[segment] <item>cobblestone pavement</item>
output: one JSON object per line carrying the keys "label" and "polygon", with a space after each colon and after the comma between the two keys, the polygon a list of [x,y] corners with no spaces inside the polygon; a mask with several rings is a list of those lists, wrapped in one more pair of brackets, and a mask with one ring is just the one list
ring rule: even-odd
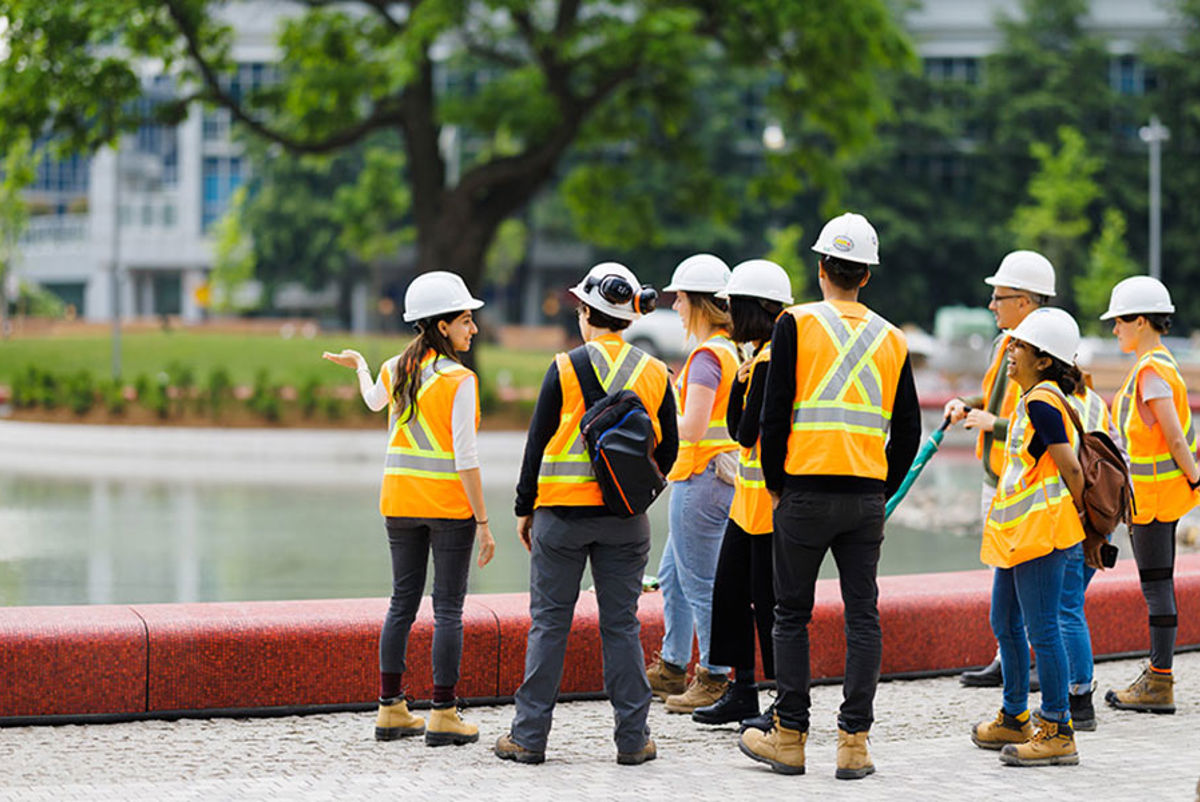
{"label": "cobblestone pavement", "polygon": [[[1025,769],[1000,766],[996,753],[974,748],[968,734],[971,723],[992,717],[1001,702],[998,689],[963,689],[954,677],[881,683],[871,747],[878,773],[856,783],[834,780],[835,718],[841,688],[829,685],[814,687],[813,729],[809,739],[807,776],[780,776],[739,754],[733,728],[703,728],[655,703],[650,720],[659,749],[659,759],[638,768],[615,765],[609,706],[603,700],[560,704],[544,766],[523,766],[497,760],[490,747],[512,718],[512,706],[470,708],[465,717],[481,726],[481,742],[461,747],[427,748],[419,738],[383,743],[374,741],[372,713],[351,713],[282,718],[155,721],[100,725],[0,729],[0,800],[63,800],[382,799],[397,798],[497,800],[576,799],[708,799],[783,798],[946,800],[1049,796],[1059,799],[1193,800],[1200,771],[1200,651],[1177,656],[1176,716],[1159,716],[1099,709],[1099,730],[1078,735],[1080,766]],[[1097,665],[1098,699],[1106,687],[1127,685],[1139,672],[1138,660],[1122,660]]]}

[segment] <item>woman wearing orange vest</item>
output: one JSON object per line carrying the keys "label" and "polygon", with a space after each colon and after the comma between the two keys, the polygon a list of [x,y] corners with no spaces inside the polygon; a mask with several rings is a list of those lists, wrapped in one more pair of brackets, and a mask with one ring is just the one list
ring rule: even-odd
{"label": "woman wearing orange vest", "polygon": [[771,726],[773,709],[760,716],[755,671],[755,634],[757,630],[763,676],[770,680],[775,678],[772,633],[774,614],[772,539],[772,504],[763,479],[759,453],[759,419],[770,356],[769,343],[776,319],[793,300],[789,277],[780,265],[765,260],[750,260],[734,267],[727,288],[716,296],[729,299],[734,341],[753,345],[753,357],[741,366],[733,386],[727,413],[728,430],[740,445],[734,494],[715,572],[712,600],[711,660],[734,667],[734,681],[719,700],[708,706],[695,709],[692,720],[709,725],[736,722],[766,730]]}
{"label": "woman wearing orange vest", "polygon": [[[1084,476],[1076,455],[1078,435],[1067,411],[1068,397],[1075,393],[1083,378],[1073,363],[1080,339],[1077,323],[1064,310],[1045,307],[1032,311],[1010,334],[1008,374],[1023,390],[1007,431],[1003,471],[984,526],[981,561],[995,567],[991,606],[991,626],[1001,648],[1004,683],[1003,705],[996,719],[975,725],[971,738],[980,748],[1000,750],[1001,761],[1011,765],[1072,765],[1078,762],[1068,699],[1068,657],[1059,621],[1068,552],[1086,537],[1079,515]],[[1035,735],[1028,706],[1029,664],[1026,634],[1036,654],[1042,704],[1037,716],[1040,727]]]}
{"label": "woman wearing orange vest", "polygon": [[[365,359],[354,350],[323,354],[326,359],[357,370],[361,395],[371,410],[389,409],[390,432],[379,506],[385,519],[392,560],[393,590],[380,638],[380,697],[374,737],[382,741],[423,734],[429,746],[477,742],[478,728],[462,721],[456,708],[455,686],[458,679],[462,647],[462,614],[473,542],[478,541],[478,566],[489,563],[495,550],[483,497],[476,443],[479,414],[476,375],[459,362],[458,353],[468,351],[477,329],[471,312],[484,304],[471,296],[462,279],[451,272],[435,271],[417,276],[406,290],[404,320],[417,328],[418,335],[401,354],[385,362],[375,383]],[[429,725],[408,710],[403,684],[408,636],[421,602],[430,550],[435,564],[432,597],[435,624],[432,645],[433,701]]]}
{"label": "woman wearing orange vest", "polygon": [[[509,733],[500,737],[493,749],[498,758],[524,763],[542,763],[562,675],[565,652],[583,572],[589,561],[595,585],[603,655],[605,688],[614,711],[617,763],[634,766],[655,758],[657,752],[646,722],[652,696],[645,674],[637,607],[650,548],[650,524],[645,513],[621,518],[607,509],[579,429],[586,403],[570,354],[559,353],[547,372],[530,423],[515,501],[519,537],[530,552],[530,627],[526,648],[524,680],[515,695],[515,713]],[[678,447],[674,401],[665,364],[625,342],[621,333],[638,315],[653,309],[655,291],[641,286],[629,268],[611,261],[594,266],[571,292],[581,301],[579,323],[585,353],[602,387],[610,394],[626,388],[637,395],[653,421],[657,444],[652,455],[662,474],[669,472]]]}
{"label": "woman wearing orange vest", "polygon": [[1172,665],[1177,625],[1177,612],[1173,582],[1177,521],[1196,505],[1200,474],[1195,457],[1197,445],[1187,390],[1174,357],[1160,342],[1169,329],[1174,308],[1167,288],[1156,279],[1140,275],[1118,283],[1112,291],[1109,308],[1101,319],[1111,321],[1122,352],[1136,354],[1137,360],[1114,399],[1111,413],[1130,459],[1135,506],[1130,538],[1149,614],[1150,656],[1149,666],[1130,686],[1121,690],[1108,689],[1105,699],[1114,708],[1174,714]]}
{"label": "woman wearing orange vest", "polygon": [[[677,292],[673,308],[680,313],[686,333],[699,343],[688,358],[676,384],[680,407],[680,453],[670,474],[669,531],[657,574],[663,595],[664,634],[660,653],[646,671],[654,693],[665,700],[667,712],[689,713],[720,700],[728,685],[728,668],[715,666],[710,659],[710,647],[713,583],[720,546],[733,495],[734,452],[736,446],[726,427],[726,412],[740,356],[729,334],[730,321],[727,302],[714,296],[725,287],[731,273],[723,261],[709,254],[697,254],[680,262],[666,290]],[[691,683],[684,687],[685,671],[691,657],[694,636],[699,646],[699,660]],[[725,455],[727,471],[718,471],[720,455]]]}

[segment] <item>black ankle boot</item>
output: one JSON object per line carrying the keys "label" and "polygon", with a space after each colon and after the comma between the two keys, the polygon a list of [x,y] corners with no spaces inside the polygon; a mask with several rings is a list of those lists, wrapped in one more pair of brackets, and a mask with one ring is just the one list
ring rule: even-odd
{"label": "black ankle boot", "polygon": [[990,664],[979,670],[967,671],[960,674],[960,681],[962,685],[970,687],[997,687],[1003,685],[1003,679],[1000,659],[996,658]]}
{"label": "black ankle boot", "polygon": [[759,715],[743,719],[740,723],[740,731],[743,732],[748,729],[757,729],[765,733],[774,727],[774,715],[777,702],[773,701],[769,707]]}
{"label": "black ankle boot", "polygon": [[692,714],[693,721],[704,724],[722,724],[734,722],[759,714],[757,687],[752,684],[740,684],[735,682],[727,686],[725,693],[713,704],[695,709]]}
{"label": "black ankle boot", "polygon": [[1069,700],[1071,717],[1074,729],[1080,731],[1096,731],[1097,725],[1091,691],[1080,694],[1069,694]]}

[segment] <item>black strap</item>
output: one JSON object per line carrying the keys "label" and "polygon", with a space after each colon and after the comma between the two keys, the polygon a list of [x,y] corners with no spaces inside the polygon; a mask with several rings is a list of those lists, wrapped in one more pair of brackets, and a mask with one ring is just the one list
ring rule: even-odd
{"label": "black strap", "polygon": [[589,355],[586,344],[572,350],[568,355],[573,366],[584,398],[585,410],[607,395],[599,381]]}

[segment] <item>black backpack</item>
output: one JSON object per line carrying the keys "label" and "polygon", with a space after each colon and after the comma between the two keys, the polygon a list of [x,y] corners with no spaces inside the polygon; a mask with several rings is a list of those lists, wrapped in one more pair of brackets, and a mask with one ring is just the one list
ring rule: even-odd
{"label": "black backpack", "polygon": [[[654,459],[653,453],[657,443],[652,419],[638,395],[630,390],[622,389],[607,395],[597,377],[584,345],[571,351],[569,355],[583,394],[585,410],[580,427],[595,476],[601,489],[606,508],[618,517],[627,518],[643,513],[665,489],[667,482]],[[636,352],[628,358],[638,358]]]}

